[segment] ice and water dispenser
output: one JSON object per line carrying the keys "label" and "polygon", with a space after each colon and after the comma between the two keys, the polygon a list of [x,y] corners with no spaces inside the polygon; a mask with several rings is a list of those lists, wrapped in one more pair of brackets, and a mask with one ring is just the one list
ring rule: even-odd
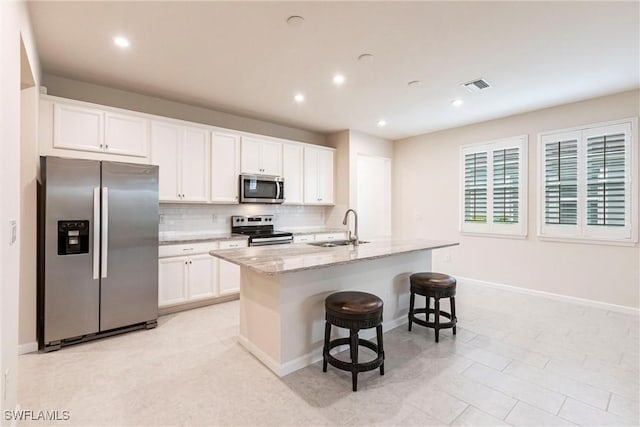
{"label": "ice and water dispenser", "polygon": [[72,221],[58,221],[58,255],[84,254],[89,252],[89,220],[74,220]]}

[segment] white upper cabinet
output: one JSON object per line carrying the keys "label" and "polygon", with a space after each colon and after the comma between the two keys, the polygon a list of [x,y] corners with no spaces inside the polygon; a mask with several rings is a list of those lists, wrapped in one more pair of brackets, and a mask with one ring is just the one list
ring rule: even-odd
{"label": "white upper cabinet", "polygon": [[211,166],[211,201],[221,203],[238,203],[239,173],[240,175],[240,136],[235,134],[214,131],[212,135]]}
{"label": "white upper cabinet", "polygon": [[159,191],[160,201],[172,201],[207,202],[209,197],[209,146],[208,131],[204,129],[181,126],[169,123],[153,121],[151,125],[151,131],[152,163],[159,166]]}
{"label": "white upper cabinet", "polygon": [[148,120],[134,115],[118,114],[107,111],[84,107],[77,105],[56,103],[54,110],[54,132],[53,147],[76,150],[98,152],[111,154],[144,157],[148,156]]}
{"label": "white upper cabinet", "polygon": [[88,151],[102,152],[104,144],[104,135],[103,131],[104,119],[104,113],[100,110],[71,105],[60,104],[56,103],[54,110],[54,129],[53,148],[59,148]]}
{"label": "white upper cabinet", "polygon": [[210,154],[209,133],[206,129],[184,127],[183,134],[181,167],[182,165],[181,177],[183,201],[206,202],[209,198],[209,158]]}
{"label": "white upper cabinet", "polygon": [[107,112],[105,115],[105,139],[104,144],[105,152],[112,154],[117,154],[144,157],[148,155],[148,120],[140,117],[117,114]]}
{"label": "white upper cabinet", "polygon": [[[333,150],[309,147],[304,147],[304,204],[333,204],[333,189],[334,181],[333,177],[334,169],[334,154]],[[285,192],[286,190],[286,181],[285,183]]]}
{"label": "white upper cabinet", "polygon": [[303,168],[304,164],[303,155],[303,146],[299,144],[293,144],[283,143],[283,171],[282,175],[284,178],[285,204],[303,204]]}
{"label": "white upper cabinet", "polygon": [[242,173],[251,174],[258,174],[280,176],[282,173],[282,143],[268,140],[249,137],[242,137],[241,154],[241,169]]}
{"label": "white upper cabinet", "polygon": [[179,127],[161,122],[152,122],[151,127],[151,134],[152,142],[151,146],[152,156],[152,163],[159,166],[159,199],[162,201],[180,201],[180,195],[179,168],[181,151],[180,136],[181,132]]}

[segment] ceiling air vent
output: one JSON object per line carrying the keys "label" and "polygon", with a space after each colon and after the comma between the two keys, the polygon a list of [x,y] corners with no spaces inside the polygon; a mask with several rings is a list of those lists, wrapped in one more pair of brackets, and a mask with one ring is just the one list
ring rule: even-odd
{"label": "ceiling air vent", "polygon": [[483,79],[478,79],[463,84],[464,87],[471,92],[478,92],[480,91],[492,87]]}

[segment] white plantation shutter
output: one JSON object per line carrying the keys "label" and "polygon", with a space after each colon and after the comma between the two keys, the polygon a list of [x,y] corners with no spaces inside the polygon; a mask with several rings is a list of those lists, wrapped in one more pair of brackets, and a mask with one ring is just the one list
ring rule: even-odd
{"label": "white plantation shutter", "polygon": [[625,134],[620,134],[599,136],[587,139],[587,225],[594,225],[618,227],[624,227],[625,223]]}
{"label": "white plantation shutter", "polygon": [[526,235],[526,218],[525,199],[526,191],[525,158],[527,137],[523,136],[461,147],[462,190],[461,205],[461,232],[521,236]]}
{"label": "white plantation shutter", "polygon": [[493,222],[512,223],[518,223],[520,205],[519,201],[520,163],[520,151],[519,147],[513,147],[493,151]]}
{"label": "white plantation shutter", "polygon": [[464,155],[464,222],[471,223],[486,223],[487,219],[487,152],[477,152]]}
{"label": "white plantation shutter", "polygon": [[637,240],[637,220],[631,210],[637,210],[636,190],[637,182],[632,180],[633,159],[633,131],[635,119],[562,132],[540,135],[540,154],[544,166],[540,172],[544,190],[541,200],[540,236],[590,240],[632,242]]}
{"label": "white plantation shutter", "polygon": [[544,159],[544,223],[555,225],[577,225],[578,221],[578,146],[579,132],[571,134],[548,138],[544,145],[543,155]]}

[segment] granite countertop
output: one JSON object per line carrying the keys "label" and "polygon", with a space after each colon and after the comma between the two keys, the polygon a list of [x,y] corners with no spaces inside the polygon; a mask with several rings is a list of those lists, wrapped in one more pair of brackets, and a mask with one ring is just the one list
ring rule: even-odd
{"label": "granite countertop", "polygon": [[351,263],[406,253],[455,246],[460,243],[428,240],[404,240],[389,239],[361,244],[357,247],[352,246],[320,247],[307,244],[297,244],[251,247],[240,249],[217,250],[209,251],[211,255],[250,269],[263,274],[272,275]]}
{"label": "granite countertop", "polygon": [[227,233],[222,233],[218,234],[206,234],[188,235],[182,234],[171,236],[163,236],[159,238],[159,246],[168,245],[172,245],[194,243],[201,243],[225,240],[246,240],[248,236],[239,234]]}

